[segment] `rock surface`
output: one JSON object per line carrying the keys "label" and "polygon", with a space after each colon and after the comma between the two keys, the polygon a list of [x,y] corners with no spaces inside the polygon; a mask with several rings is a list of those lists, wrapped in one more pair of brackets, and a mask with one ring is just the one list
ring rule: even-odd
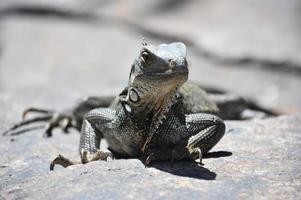
{"label": "rock surface", "polygon": [[49,162],[59,153],[74,159],[79,159],[77,154],[79,135],[74,131],[66,136],[57,130],[52,138],[43,138],[41,129],[16,137],[0,137],[0,199],[100,199],[200,199],[298,199],[301,195],[301,92],[300,68],[301,64],[300,22],[300,2],[296,0],[261,1],[257,0],[232,1],[190,1],[168,0],[143,1],[119,0],[114,1],[100,0],[87,1],[79,0],[54,1],[50,0],[7,0],[0,3],[0,133],[19,120],[21,111],[30,106],[35,106],[59,110],[71,107],[78,98],[89,95],[103,95],[118,94],[126,84],[131,63],[139,50],[142,37],[146,37],[147,41],[154,44],[171,42],[177,40],[184,41],[188,47],[188,60],[190,67],[190,79],[203,85],[236,93],[254,100],[265,107],[292,115],[263,120],[243,121],[227,121],[227,134],[204,160],[204,167],[190,162],[179,162],[171,169],[169,162],[156,163],[150,168],[145,168],[139,160],[117,160],[79,165],[65,169],[57,167],[54,172],[49,172]]}
{"label": "rock surface", "polygon": [[176,162],[173,169],[168,162],[156,162],[151,168],[146,168],[139,160],[133,159],[126,160],[122,159],[105,162],[98,161],[84,165],[76,165],[65,169],[58,167],[50,173],[48,167],[51,159],[59,152],[75,159],[76,145],[79,135],[75,133],[68,135],[56,134],[53,138],[45,139],[37,132],[30,133],[16,138],[12,141],[10,137],[1,137],[0,150],[5,157],[1,157],[1,197],[9,199],[26,198],[33,199],[97,199],[101,198],[108,199],[192,199],[204,198],[209,199],[297,199],[301,194],[301,116],[284,116],[273,119],[248,121],[244,122],[226,122],[227,132],[219,144],[207,155],[203,167],[191,162]]}
{"label": "rock surface", "polygon": [[[0,43],[1,52],[0,69],[0,90],[9,92],[22,93],[24,86],[31,90],[40,86],[40,91],[46,88],[56,96],[65,94],[69,91],[67,98],[74,100],[84,95],[109,93],[116,94],[124,86],[131,63],[139,48],[143,36],[151,43],[157,44],[162,42],[183,41],[188,45],[188,61],[191,68],[190,79],[206,86],[215,87],[251,98],[266,107],[274,109],[282,113],[297,113],[301,111],[300,94],[301,82],[299,70],[295,70],[299,65],[301,47],[297,8],[299,1],[288,1],[276,3],[269,1],[262,2],[252,1],[233,1],[225,6],[223,2],[211,1],[186,1],[182,4],[176,0],[139,2],[129,1],[113,1],[109,3],[105,1],[93,1],[89,4],[82,1],[70,0],[60,4],[59,1],[38,1],[34,0],[22,1],[3,1],[0,11],[1,26]],[[258,21],[267,24],[263,29],[256,29]],[[16,70],[22,74],[22,78],[17,78]],[[246,9],[250,15],[242,15]],[[241,28],[240,24],[245,24],[246,30]],[[101,91],[94,85],[101,85]],[[4,12],[8,10],[14,10],[15,12]],[[200,44],[200,40],[207,44]],[[19,8],[24,8],[22,13]]]}
{"label": "rock surface", "polygon": [[136,23],[151,31],[183,38],[189,41],[199,49],[204,51],[212,56],[220,59],[239,60],[249,59],[254,61],[267,62],[292,65],[291,67],[301,67],[301,59],[300,20],[300,1],[296,0],[268,0],[264,1],[256,0],[236,0],[224,1],[214,0],[192,1],[183,1],[177,0],[142,2],[138,3],[132,0],[126,0],[121,3],[117,1],[105,7],[99,7],[99,13],[105,13],[111,16],[128,20]]}

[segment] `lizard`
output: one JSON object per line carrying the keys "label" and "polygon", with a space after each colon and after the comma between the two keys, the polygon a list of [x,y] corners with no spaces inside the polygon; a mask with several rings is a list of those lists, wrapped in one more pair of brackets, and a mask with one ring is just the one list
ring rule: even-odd
{"label": "lizard", "polygon": [[[88,97],[77,104],[74,108],[60,112],[36,108],[29,108],[23,112],[23,121],[15,125],[3,134],[7,134],[29,124],[42,121],[47,122],[45,134],[50,138],[53,128],[60,127],[65,133],[72,127],[77,129],[81,134],[80,139],[79,150],[81,161],[77,162],[72,161],[59,154],[52,162],[49,169],[53,170],[56,163],[65,167],[79,163],[86,163],[98,160],[105,160],[109,157],[127,157],[143,158],[146,167],[152,162],[158,160],[181,160],[185,159],[194,160],[198,159],[201,165],[203,155],[207,153],[218,143],[225,133],[225,124],[222,119],[230,119],[243,118],[243,112],[250,109],[250,103],[240,96],[215,93],[208,93],[196,83],[187,81],[189,72],[186,56],[186,45],[180,42],[175,42],[170,44],[150,45],[144,43],[138,55],[135,59],[131,67],[128,84],[117,97]],[[106,139],[110,152],[104,152],[100,150],[100,143],[102,139]],[[30,113],[38,113],[42,115],[29,119],[25,118]],[[12,134],[17,134],[37,128],[32,127],[27,129],[22,129]],[[258,109],[255,113],[265,113]]]}

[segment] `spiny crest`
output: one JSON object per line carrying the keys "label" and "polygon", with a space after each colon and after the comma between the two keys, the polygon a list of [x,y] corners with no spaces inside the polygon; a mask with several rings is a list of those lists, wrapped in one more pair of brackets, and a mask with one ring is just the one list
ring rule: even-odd
{"label": "spiny crest", "polygon": [[167,116],[166,115],[170,109],[170,108],[176,101],[176,96],[177,95],[173,94],[168,98],[170,98],[167,104],[164,105],[159,112],[155,120],[153,128],[155,129],[153,130],[157,130],[162,123],[163,123],[164,119],[166,119]]}
{"label": "spiny crest", "polygon": [[142,46],[147,46],[147,43],[144,37],[142,37],[142,43],[141,41]]}

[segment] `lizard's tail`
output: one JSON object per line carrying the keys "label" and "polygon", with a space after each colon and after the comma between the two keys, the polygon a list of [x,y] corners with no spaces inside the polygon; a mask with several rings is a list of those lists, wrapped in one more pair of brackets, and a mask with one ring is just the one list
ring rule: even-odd
{"label": "lizard's tail", "polygon": [[249,109],[262,112],[270,116],[277,116],[281,115],[281,113],[271,109],[267,109],[259,105],[255,102],[251,100],[248,100],[248,107]]}

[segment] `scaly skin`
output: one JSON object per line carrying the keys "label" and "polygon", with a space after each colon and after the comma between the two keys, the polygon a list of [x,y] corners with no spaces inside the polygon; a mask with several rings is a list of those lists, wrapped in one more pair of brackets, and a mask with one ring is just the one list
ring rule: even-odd
{"label": "scaly skin", "polygon": [[[47,121],[46,135],[51,136],[53,127],[61,127],[66,133],[71,126],[81,131],[80,148],[81,164],[97,160],[105,160],[110,156],[144,158],[145,166],[154,160],[177,160],[188,159],[193,160],[200,158],[201,163],[202,156],[213,148],[223,136],[225,131],[224,122],[217,115],[227,118],[239,118],[248,107],[248,102],[238,96],[219,94],[208,94],[196,84],[191,82],[186,82],[188,78],[188,70],[186,58],[186,46],[182,43],[173,43],[154,46],[144,44],[132,66],[127,87],[116,98],[110,97],[90,97],[82,101],[72,109],[59,113],[42,109],[30,108],[23,113],[24,118],[30,112],[43,113],[42,117],[25,120],[11,128],[7,133],[16,130],[20,127],[38,121]],[[51,163],[51,170],[56,163],[66,167],[76,163],[60,155]],[[111,153],[103,152],[99,150],[101,138],[107,139]],[[22,129],[14,133],[14,135],[31,129]]]}
{"label": "scaly skin", "polygon": [[[192,114],[184,113],[190,110],[189,105],[192,101],[182,101],[189,98],[192,94],[191,90],[192,84],[188,85],[181,90],[178,90],[188,78],[188,71],[186,57],[186,49],[184,44],[180,43],[173,43],[168,45],[163,44],[158,46],[144,46],[139,55],[135,60],[131,70],[128,85],[120,95],[118,100],[113,103],[109,108],[97,108],[89,112],[84,118],[81,133],[80,152],[83,163],[93,161],[97,156],[104,154],[99,149],[100,138],[106,138],[112,153],[124,157],[144,157],[146,165],[155,160],[167,160],[196,159],[206,153],[224,136],[225,126],[222,120],[216,116],[209,114],[202,113]],[[217,112],[217,106],[208,100],[208,104],[204,104],[203,109],[207,111]]]}

